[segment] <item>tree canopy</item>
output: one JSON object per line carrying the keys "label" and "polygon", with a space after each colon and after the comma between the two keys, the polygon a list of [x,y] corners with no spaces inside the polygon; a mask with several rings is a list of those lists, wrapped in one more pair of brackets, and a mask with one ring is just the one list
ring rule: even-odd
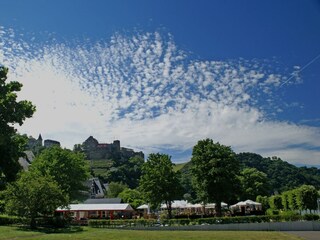
{"label": "tree canopy", "polygon": [[141,193],[136,189],[125,188],[118,196],[126,203],[129,203],[132,207],[136,209],[136,208],[144,203],[143,197]]}
{"label": "tree canopy", "polygon": [[230,147],[214,143],[212,139],[204,139],[206,140],[201,140],[195,145],[193,149],[191,163],[192,161],[192,167],[193,183],[199,199],[205,203],[212,202],[216,202],[216,211],[218,216],[221,216],[221,201],[229,202],[229,200],[235,197],[239,191],[239,183],[238,176],[240,172],[240,167],[239,163],[235,157],[235,154]]}
{"label": "tree canopy", "polygon": [[6,208],[6,212],[13,215],[22,216],[31,219],[30,223],[31,227],[35,227],[35,218],[39,216],[49,216],[53,214],[56,208],[67,205],[68,199],[67,195],[63,193],[58,184],[50,175],[41,175],[34,171],[29,171],[27,172],[23,172],[20,177],[17,181],[8,185],[5,194]]}
{"label": "tree canopy", "polygon": [[169,219],[171,216],[171,205],[172,201],[178,198],[181,193],[181,187],[179,183],[178,177],[178,173],[173,170],[173,164],[169,155],[163,154],[158,153],[156,154],[150,154],[147,160],[142,167],[142,176],[141,176],[139,189],[144,195],[146,202],[150,203],[152,207],[157,207],[163,202],[165,202],[167,206]]}
{"label": "tree canopy", "polygon": [[269,190],[269,194],[276,192],[281,192],[296,188],[302,185],[312,185],[316,187],[316,188],[320,188],[320,169],[313,167],[309,168],[305,167],[298,167],[286,162],[279,158],[275,157],[269,158],[265,158],[257,154],[253,153],[241,153],[236,155],[237,158],[240,162],[243,168],[256,168],[259,172],[264,172],[269,180],[270,187]]}
{"label": "tree canopy", "polygon": [[89,190],[84,186],[84,182],[89,179],[89,169],[88,162],[82,153],[74,152],[70,150],[61,148],[57,146],[53,146],[42,151],[34,160],[30,168],[33,171],[37,171],[44,176],[49,175],[56,181],[63,192],[67,194],[71,201],[77,199],[81,196],[80,192]]}
{"label": "tree canopy", "polygon": [[129,187],[127,185],[120,182],[112,182],[108,184],[108,188],[106,194],[108,198],[114,198],[118,197],[118,195],[126,189]]}
{"label": "tree canopy", "polygon": [[269,181],[266,174],[254,168],[246,168],[241,171],[241,175],[239,177],[241,184],[242,189],[241,194],[241,199],[251,199],[253,200],[259,195],[263,196],[268,195],[270,186],[269,185]]}
{"label": "tree canopy", "polygon": [[17,93],[22,89],[22,84],[18,82],[12,81],[6,84],[8,69],[3,66],[0,66],[0,176],[6,181],[13,181],[20,169],[20,166],[18,162],[18,157],[23,156],[23,152],[26,141],[26,139],[18,134],[14,126],[16,124],[22,125],[26,118],[31,118],[35,110],[35,106],[29,101],[24,100],[18,101],[17,98]]}

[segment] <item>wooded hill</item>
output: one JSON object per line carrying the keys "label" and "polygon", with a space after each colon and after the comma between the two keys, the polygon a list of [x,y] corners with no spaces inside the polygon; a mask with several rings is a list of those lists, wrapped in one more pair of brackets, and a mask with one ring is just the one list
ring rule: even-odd
{"label": "wooded hill", "polygon": [[270,181],[271,188],[273,192],[279,191],[280,192],[292,189],[300,186],[304,184],[308,185],[312,185],[319,189],[320,187],[320,169],[313,167],[309,168],[305,167],[297,167],[291,164],[276,157],[270,158],[264,158],[258,154],[250,153],[241,153],[236,155],[242,165],[245,167],[250,167],[255,168],[260,171],[266,173]]}
{"label": "wooded hill", "polygon": [[[265,158],[260,155],[253,153],[240,153],[235,155],[241,164],[242,169],[247,168],[255,168],[260,171],[266,174],[269,180],[270,188],[270,194],[281,192],[295,188],[300,186],[304,184],[308,185],[312,185],[319,189],[320,187],[320,169],[313,167],[308,168],[306,167],[297,167],[287,162],[275,157],[271,158]],[[181,176],[181,180],[185,189],[191,189],[191,171],[192,163],[188,161],[184,166],[180,167]],[[192,193],[190,190],[189,192],[191,195]]]}

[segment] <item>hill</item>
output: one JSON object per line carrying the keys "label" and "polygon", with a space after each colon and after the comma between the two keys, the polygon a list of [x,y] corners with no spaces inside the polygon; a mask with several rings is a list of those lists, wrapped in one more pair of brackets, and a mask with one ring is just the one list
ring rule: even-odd
{"label": "hill", "polygon": [[277,191],[281,192],[287,190],[300,186],[304,184],[311,185],[315,186],[316,188],[320,188],[320,169],[313,167],[309,168],[305,167],[298,167],[291,164],[276,157],[268,158],[264,158],[258,154],[252,153],[241,153],[236,155],[238,159],[243,166],[244,167],[252,167],[266,174],[270,180],[270,184],[273,190],[273,192]]}
{"label": "hill", "polygon": [[[270,158],[265,158],[260,155],[253,153],[240,153],[236,155],[241,165],[242,169],[247,167],[254,168],[260,171],[265,173],[269,179],[271,190],[270,194],[277,192],[281,192],[295,188],[305,184],[315,186],[318,190],[320,187],[320,169],[313,167],[298,167],[291,164],[276,157]],[[191,161],[182,166],[180,170],[181,174],[181,179],[185,189],[191,189],[191,169],[192,165]],[[190,190],[187,193],[192,193]]]}
{"label": "hill", "polygon": [[178,163],[173,166],[173,170],[176,172],[182,169],[187,163]]}

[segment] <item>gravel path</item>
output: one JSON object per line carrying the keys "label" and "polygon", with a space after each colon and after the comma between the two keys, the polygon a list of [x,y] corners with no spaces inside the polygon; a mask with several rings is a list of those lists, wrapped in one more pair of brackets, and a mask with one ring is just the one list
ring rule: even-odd
{"label": "gravel path", "polygon": [[289,231],[286,233],[291,234],[301,237],[306,240],[320,240],[320,231]]}

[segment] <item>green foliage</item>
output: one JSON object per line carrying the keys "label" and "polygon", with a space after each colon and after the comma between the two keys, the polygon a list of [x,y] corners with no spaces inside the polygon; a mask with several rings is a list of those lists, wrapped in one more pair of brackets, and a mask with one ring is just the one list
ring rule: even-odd
{"label": "green foliage", "polygon": [[14,216],[4,215],[0,215],[0,226],[8,225],[19,224],[25,224],[27,221],[27,219],[23,217]]}
{"label": "green foliage", "polygon": [[114,181],[116,180],[122,182],[126,184],[131,188],[135,188],[138,187],[140,178],[142,173],[142,167],[144,163],[144,159],[138,156],[133,156],[135,157],[131,157],[128,161],[124,161],[120,166],[116,167],[117,171],[113,171],[111,175],[112,180]]}
{"label": "green foliage", "polygon": [[301,219],[301,215],[299,214],[295,211],[290,211],[291,210],[287,211],[282,211],[278,213],[282,216],[280,217],[282,217],[287,221],[296,221],[300,219]]}
{"label": "green foliage", "polygon": [[297,210],[298,208],[296,200],[296,191],[294,190],[289,190],[291,191],[287,191],[285,194],[287,193],[288,199],[287,198],[288,202],[288,206],[290,210]]}
{"label": "green foliage", "polygon": [[281,195],[283,209],[286,211],[290,209],[289,206],[289,191],[285,191],[287,192],[283,192]]}
{"label": "green foliage", "polygon": [[281,193],[283,209],[286,210],[290,209],[290,210],[294,211],[295,210],[313,210],[317,209],[317,200],[319,196],[319,194],[314,186],[307,185],[303,185],[298,188],[297,188]]}
{"label": "green foliage", "polygon": [[276,222],[280,222],[299,221],[304,220],[311,221],[315,221],[319,220],[319,215],[308,214],[303,216],[289,213],[280,215],[271,214],[267,216],[250,216],[228,217],[219,217],[207,218],[189,219],[185,218],[175,219],[162,219],[159,221],[152,219],[137,219],[115,220],[89,220],[89,226],[95,228],[126,228],[143,227],[166,226],[177,226],[198,225],[227,224],[250,223]]}
{"label": "green foliage", "polygon": [[297,167],[284,161],[279,158],[264,158],[258,154],[252,153],[241,153],[236,155],[237,159],[241,162],[243,168],[255,168],[259,171],[264,172],[269,180],[270,187],[269,194],[271,194],[276,191],[281,192],[296,188],[304,184],[308,185],[312,185],[319,189],[320,187],[320,170],[314,167],[310,168],[304,167]]}
{"label": "green foliage", "polygon": [[310,209],[308,210],[313,210],[317,209],[317,200],[319,196],[317,191],[314,186],[306,185],[304,185],[296,189],[296,200],[297,206],[299,210],[305,210]]}
{"label": "green foliage", "polygon": [[189,162],[183,165],[181,169],[177,171],[177,172],[181,173],[179,175],[179,179],[181,186],[182,186],[184,195],[183,196],[184,199],[189,201],[190,202],[196,202],[197,199],[196,192],[192,183],[192,163],[190,160]]}
{"label": "green foliage", "polygon": [[124,190],[128,188],[128,186],[122,183],[116,182],[111,182],[108,186],[107,193],[107,197],[110,198],[114,198],[118,197],[120,193],[124,191]]}
{"label": "green foliage", "polygon": [[3,182],[15,180],[17,174],[21,168],[18,162],[19,157],[23,156],[24,147],[26,143],[26,139],[22,136],[17,135],[16,130],[14,127],[14,124],[22,125],[26,118],[31,118],[35,110],[35,106],[33,106],[31,102],[23,100],[21,101],[17,101],[17,96],[16,92],[20,91],[22,87],[21,83],[14,81],[7,83],[6,84],[8,69],[0,65],[0,176],[3,175]]}
{"label": "green foliage", "polygon": [[125,188],[118,196],[122,199],[123,202],[128,203],[134,208],[136,209],[136,208],[144,203],[144,200],[142,196],[142,195],[143,194],[136,189]]}
{"label": "green foliage", "polygon": [[187,163],[178,163],[174,165],[173,170],[176,172],[180,171],[183,167],[184,168]]}
{"label": "green foliage", "polygon": [[103,182],[121,182],[127,185],[132,189],[138,187],[142,169],[142,166],[144,162],[144,159],[138,156],[135,156],[129,159],[122,159],[121,161],[117,160],[109,159],[91,160],[91,167],[94,175],[102,179]]}
{"label": "green foliage", "polygon": [[217,207],[216,206],[217,215],[221,217],[221,201],[229,202],[233,198],[234,198],[239,189],[239,184],[238,177],[240,169],[239,163],[230,147],[214,143],[211,139],[199,140],[193,149],[191,163],[192,161],[192,173],[194,186],[197,192],[198,198],[204,202],[215,202]]}
{"label": "green foliage", "polygon": [[75,152],[55,146],[44,150],[34,160],[30,168],[31,170],[39,173],[44,176],[51,176],[55,180],[62,191],[67,194],[71,201],[79,198],[80,191],[84,191],[88,190],[83,184],[89,177],[89,170],[88,161],[84,157],[82,153]]}
{"label": "green foliage", "polygon": [[318,221],[320,218],[320,216],[316,214],[306,214],[302,217],[304,217],[304,220],[309,221]]}
{"label": "green foliage", "polygon": [[256,202],[258,202],[262,204],[262,208],[265,212],[270,206],[269,203],[268,198],[269,197],[265,196],[258,195],[256,198]]}
{"label": "green foliage", "polygon": [[242,190],[241,196],[241,199],[254,199],[259,195],[268,195],[269,190],[269,186],[268,179],[266,174],[254,168],[245,168],[241,171],[239,179],[240,179]]}
{"label": "green foliage", "polygon": [[57,182],[49,175],[42,175],[37,172],[33,171],[23,172],[20,177],[17,181],[8,185],[5,193],[6,207],[6,212],[12,215],[29,218],[32,220],[30,224],[33,228],[35,224],[35,218],[42,215],[52,215],[56,208],[60,206],[66,206],[68,202],[68,197],[60,188]]}
{"label": "green foliage", "polygon": [[279,210],[283,209],[282,200],[282,199],[281,195],[274,195],[270,197],[269,200],[269,204],[271,209],[275,210]]}
{"label": "green foliage", "polygon": [[171,161],[171,157],[165,154],[156,153],[158,154],[150,154],[147,160],[142,167],[142,176],[141,176],[139,189],[143,194],[145,198],[146,202],[150,203],[153,207],[157,207],[163,202],[167,203],[168,209],[169,218],[171,218],[171,202],[181,196],[181,187],[178,180],[178,174],[173,169],[173,164]]}

